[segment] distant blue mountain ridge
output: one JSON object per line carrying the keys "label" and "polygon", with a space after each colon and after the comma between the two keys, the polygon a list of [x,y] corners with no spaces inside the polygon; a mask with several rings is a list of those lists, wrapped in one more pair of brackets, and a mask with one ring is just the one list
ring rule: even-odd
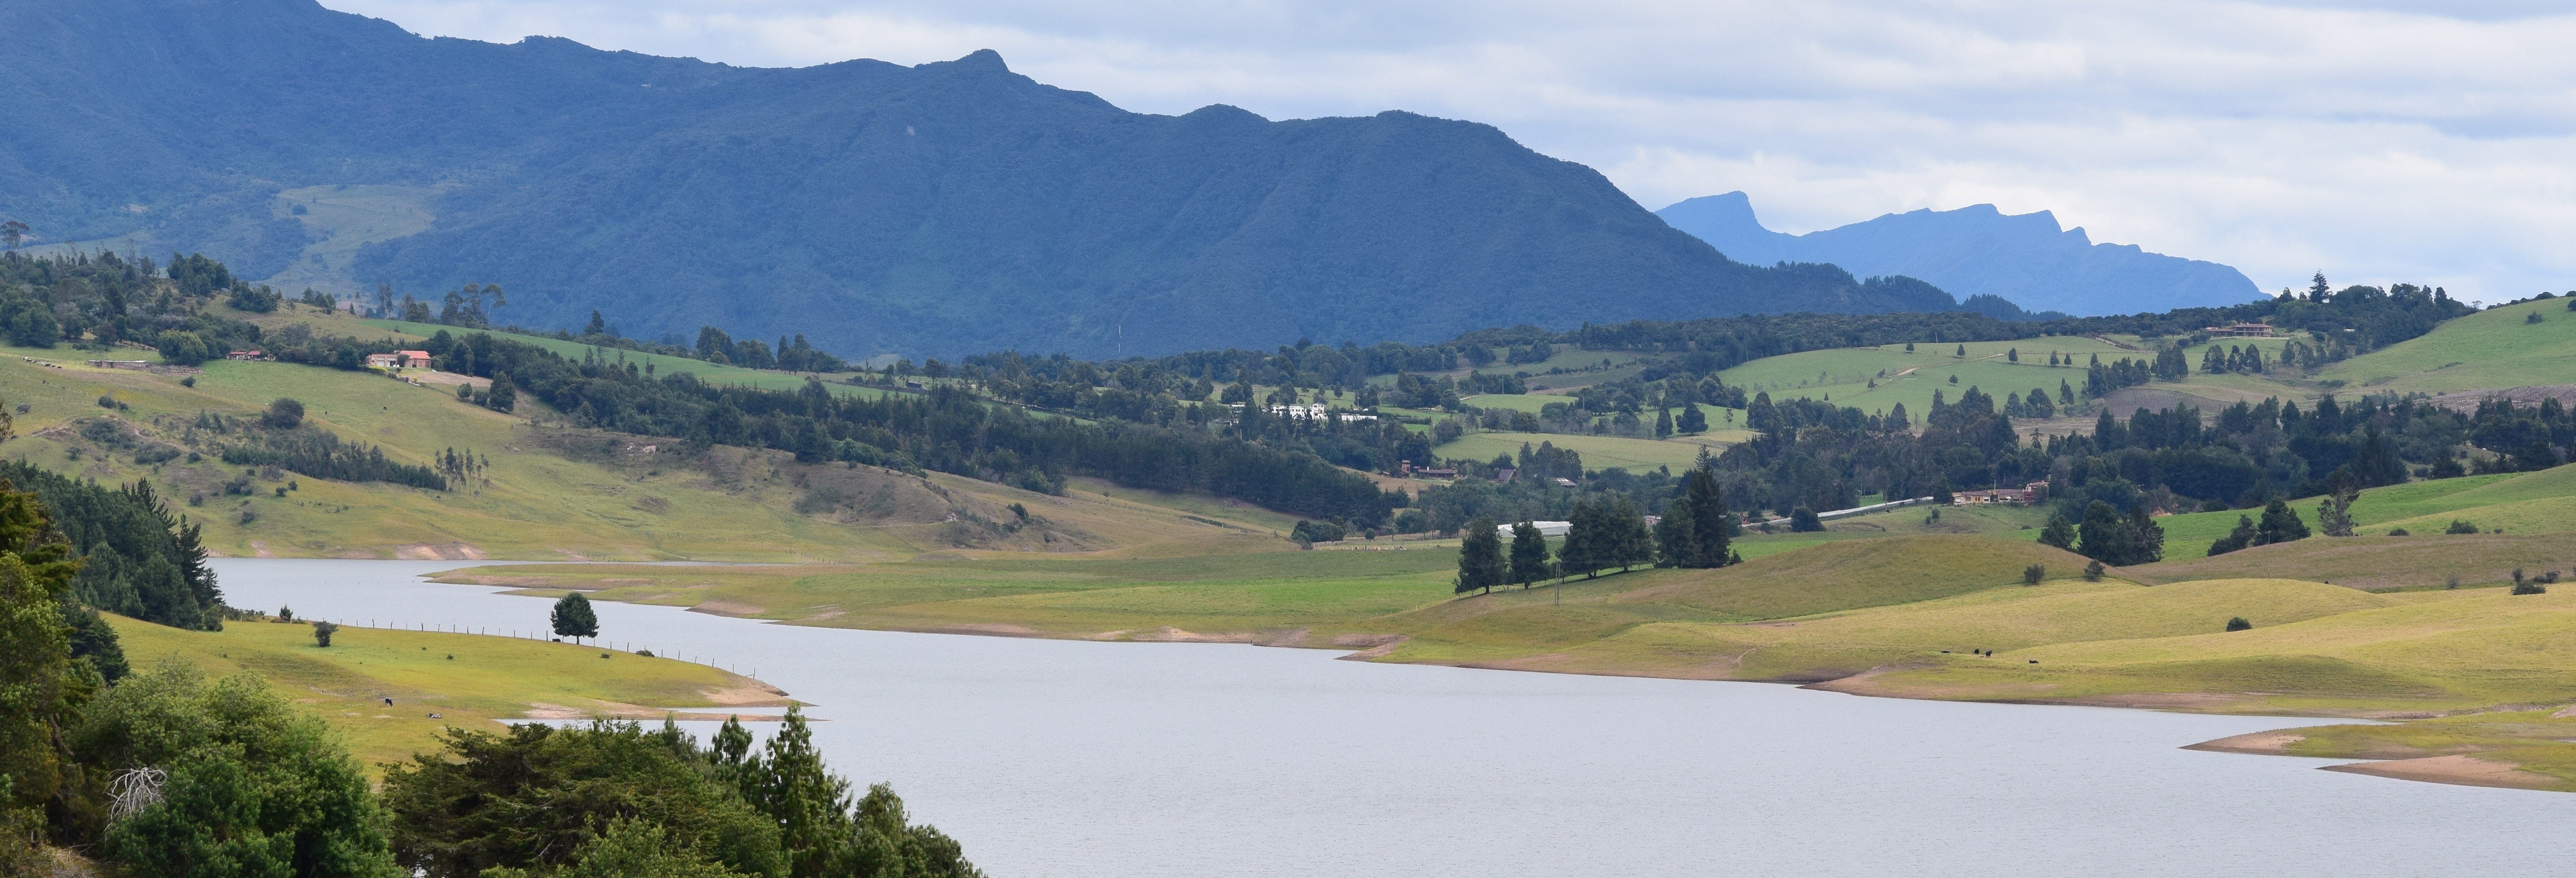
{"label": "distant blue mountain ridge", "polygon": [[1749,264],[1830,263],[1861,277],[1900,275],[1922,279],[1964,300],[1997,296],[2032,312],[2056,311],[2085,316],[2123,314],[2239,304],[2263,295],[2258,287],[2235,267],[2148,252],[2134,245],[2093,243],[2083,228],[2063,229],[2050,211],[2010,216],[1985,203],[1949,211],[1917,210],[1801,235],[1771,231],[1760,224],[1745,192],[1688,199],[1655,212],[1673,227],[1705,241],[1733,260]]}

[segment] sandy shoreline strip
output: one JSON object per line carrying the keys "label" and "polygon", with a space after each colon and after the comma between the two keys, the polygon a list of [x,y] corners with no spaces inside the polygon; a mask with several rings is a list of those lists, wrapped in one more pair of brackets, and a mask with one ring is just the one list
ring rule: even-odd
{"label": "sandy shoreline strip", "polygon": [[2559,783],[2554,777],[2522,770],[2514,764],[2486,760],[2465,754],[2325,766],[2321,770],[2399,779],[2472,786],[2526,789],[2547,789]]}

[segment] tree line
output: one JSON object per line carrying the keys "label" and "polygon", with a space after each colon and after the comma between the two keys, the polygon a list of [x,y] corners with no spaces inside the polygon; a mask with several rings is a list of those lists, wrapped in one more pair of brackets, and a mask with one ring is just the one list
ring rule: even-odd
{"label": "tree line", "polygon": [[1737,517],[1726,508],[1721,487],[1708,468],[1694,468],[1682,481],[1679,494],[1666,503],[1657,522],[1650,526],[1630,497],[1612,493],[1575,501],[1564,540],[1552,551],[1536,522],[1527,519],[1508,526],[1512,537],[1508,550],[1502,545],[1501,526],[1491,517],[1477,518],[1463,530],[1454,591],[1461,594],[1515,583],[1527,588],[1540,580],[1578,576],[1589,578],[1614,567],[1624,571],[1641,564],[1688,568],[1713,568],[1743,561],[1728,545],[1741,532]]}

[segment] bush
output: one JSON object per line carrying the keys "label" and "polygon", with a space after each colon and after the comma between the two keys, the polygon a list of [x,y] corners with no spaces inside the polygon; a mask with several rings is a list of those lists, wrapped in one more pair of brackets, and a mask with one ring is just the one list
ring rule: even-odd
{"label": "bush", "polygon": [[262,420],[265,425],[273,429],[290,430],[299,426],[305,414],[305,407],[300,401],[290,398],[279,398],[271,403],[263,415]]}
{"label": "bush", "polygon": [[339,628],[336,624],[326,621],[314,622],[312,634],[319,648],[327,648],[331,646],[331,639]]}
{"label": "bush", "polygon": [[372,799],[368,777],[319,718],[298,708],[249,672],[208,684],[193,666],[174,660],[110,689],[71,736],[84,761],[108,776],[146,767],[166,772],[158,802],[114,823],[103,847],[131,876],[240,875],[395,875],[383,813]]}
{"label": "bush", "polygon": [[2026,585],[2037,585],[2045,578],[2046,571],[2044,566],[2039,564],[2031,564],[2023,572],[2023,580]]}
{"label": "bush", "polygon": [[2538,324],[2544,322],[2544,319],[2539,312],[2532,312],[2526,316],[2525,324]]}
{"label": "bush", "polygon": [[2087,581],[2098,582],[2104,578],[2106,573],[2106,566],[2101,561],[2093,561],[2088,563],[2083,572],[2084,577]]}
{"label": "bush", "polygon": [[1821,522],[1817,514],[1807,507],[1801,506],[1793,509],[1791,516],[1791,531],[1796,532],[1820,532],[1825,530],[1825,526]]}
{"label": "bush", "polygon": [[2448,527],[2444,533],[2453,535],[2481,533],[2479,527],[2468,521],[2455,519]]}
{"label": "bush", "polygon": [[2395,528],[2388,532],[2387,536],[2411,536],[2410,532],[2404,528]]}
{"label": "bush", "polygon": [[2253,627],[2249,620],[2240,616],[2233,617],[2226,623],[2225,630],[2231,632],[2249,630]]}
{"label": "bush", "polygon": [[2537,595],[2546,593],[2546,588],[2539,580],[2527,580],[2516,584],[2510,590],[2511,595]]}

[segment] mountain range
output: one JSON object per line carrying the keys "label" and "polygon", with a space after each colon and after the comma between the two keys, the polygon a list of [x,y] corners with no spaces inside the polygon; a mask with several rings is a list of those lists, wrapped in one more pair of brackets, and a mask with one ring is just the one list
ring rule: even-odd
{"label": "mountain range", "polygon": [[752,338],[797,333],[842,354],[934,356],[1007,348],[1095,357],[1314,340],[1440,340],[1474,327],[1798,311],[1949,311],[1956,300],[1931,284],[1903,277],[1859,279],[1833,266],[1746,266],[1655,218],[1590,168],[1534,153],[1490,126],[1400,113],[1276,122],[1224,105],[1175,116],[1139,114],[1014,73],[991,51],[914,67],[864,60],[795,69],[765,69],[598,50],[552,37],[507,44],[416,36],[389,22],[327,10],[311,0],[22,0],[0,7],[0,50],[13,64],[0,86],[0,210],[51,243],[215,255],[247,277],[354,292],[385,283],[428,300],[465,283],[502,283],[509,297],[497,320],[541,329],[581,325],[598,308],[629,335],[686,334],[711,323]]}
{"label": "mountain range", "polygon": [[2241,304],[2262,294],[2253,282],[2231,266],[2142,251],[2138,246],[2093,243],[2083,228],[2063,229],[2050,211],[2008,216],[1986,203],[1948,211],[1918,210],[1800,235],[1770,231],[1759,222],[1746,194],[1740,191],[1685,200],[1656,212],[1668,223],[1707,242],[1731,258],[1756,265],[1809,262],[1832,263],[1859,275],[1900,275],[1921,278],[1959,297],[1996,296],[2033,311],[2059,311],[2086,316],[2167,311],[2178,308]]}

